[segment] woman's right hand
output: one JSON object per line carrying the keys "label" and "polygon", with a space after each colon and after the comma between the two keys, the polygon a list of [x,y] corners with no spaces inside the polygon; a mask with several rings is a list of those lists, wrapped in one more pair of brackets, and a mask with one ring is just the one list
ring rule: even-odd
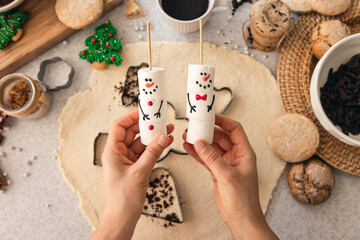
{"label": "woman's right hand", "polygon": [[[240,123],[221,115],[216,115],[214,135],[214,142],[210,145],[204,141],[200,140],[192,145],[184,141],[184,147],[186,151],[207,169],[211,174],[214,184],[214,190],[216,202],[219,208],[221,216],[233,234],[234,239],[278,239],[269,227],[266,222],[260,206],[256,162],[256,156]],[[186,132],[182,137],[186,141]]]}

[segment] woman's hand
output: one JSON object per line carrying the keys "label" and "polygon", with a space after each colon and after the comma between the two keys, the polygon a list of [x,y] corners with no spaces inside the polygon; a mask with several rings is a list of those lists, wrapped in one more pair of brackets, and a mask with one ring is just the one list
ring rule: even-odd
{"label": "woman's hand", "polygon": [[[111,128],[102,158],[104,183],[104,207],[100,223],[91,239],[131,239],[134,230],[137,222],[140,217],[144,203],[147,187],[152,169],[164,150],[173,143],[173,137],[165,135],[158,136],[146,147],[142,144],[139,137],[135,138],[139,131],[139,111],[135,110],[114,122]],[[173,131],[174,125],[167,125],[168,135]]]}
{"label": "woman's hand", "polygon": [[[240,123],[221,115],[216,115],[216,119],[215,124],[219,127],[215,127],[214,134],[214,142],[210,145],[203,141],[198,141],[193,145],[185,142],[184,147],[186,151],[206,168],[210,171],[214,184],[215,199],[223,219],[232,232],[234,239],[277,239],[276,235],[271,231],[266,222],[260,206],[256,162],[256,156]],[[186,141],[186,133],[182,136]]]}

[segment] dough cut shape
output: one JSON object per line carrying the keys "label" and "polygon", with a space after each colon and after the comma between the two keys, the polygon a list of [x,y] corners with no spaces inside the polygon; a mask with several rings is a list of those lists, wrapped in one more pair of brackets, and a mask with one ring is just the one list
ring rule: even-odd
{"label": "dough cut shape", "polygon": [[[69,99],[60,116],[59,142],[58,157],[61,170],[70,187],[79,195],[81,209],[94,229],[98,224],[103,206],[103,193],[102,168],[94,166],[92,162],[93,152],[93,141],[99,132],[108,132],[112,122],[121,116],[137,108],[135,107],[123,107],[113,97],[114,85],[123,80],[129,66],[135,66],[147,60],[147,43],[125,44],[123,51],[125,62],[119,67],[110,66],[107,70],[93,70],[90,79],[90,89],[77,93]],[[259,174],[259,183],[260,201],[263,212],[267,209],[274,188],[284,169],[286,163],[275,156],[272,152],[267,142],[267,131],[272,122],[282,114],[278,89],[275,79],[264,65],[252,58],[226,47],[218,47],[208,43],[204,43],[204,56],[205,64],[216,66],[217,81],[214,86],[218,88],[230,86],[235,95],[233,101],[226,111],[225,115],[241,122],[257,155],[257,166]],[[164,228],[164,220],[144,216],[140,218],[133,236],[133,240],[162,239],[232,239],[231,234],[221,218],[215,201],[211,176],[205,168],[188,155],[183,156],[170,153],[166,159],[156,164],[156,167],[163,167],[170,170],[176,180],[183,203],[184,223],[176,225],[172,227]],[[152,42],[154,64],[171,70],[166,73],[166,79],[172,82],[168,85],[168,99],[174,106],[179,117],[185,116],[186,82],[188,64],[198,63],[198,43],[160,42]]]}

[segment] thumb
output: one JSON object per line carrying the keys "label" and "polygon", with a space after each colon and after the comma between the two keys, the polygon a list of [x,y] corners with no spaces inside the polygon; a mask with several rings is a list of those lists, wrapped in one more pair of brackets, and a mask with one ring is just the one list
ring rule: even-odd
{"label": "thumb", "polygon": [[135,165],[140,168],[149,171],[150,173],[155,164],[160,157],[163,151],[169,146],[170,140],[169,136],[165,135],[161,135],[157,137],[146,147],[146,149],[145,150],[140,157],[136,162]]}
{"label": "thumb", "polygon": [[204,163],[208,166],[211,171],[215,176],[215,177],[219,177],[224,175],[231,171],[231,167],[227,164],[223,158],[218,154],[214,148],[204,141],[203,140],[195,141],[194,148],[198,155]]}

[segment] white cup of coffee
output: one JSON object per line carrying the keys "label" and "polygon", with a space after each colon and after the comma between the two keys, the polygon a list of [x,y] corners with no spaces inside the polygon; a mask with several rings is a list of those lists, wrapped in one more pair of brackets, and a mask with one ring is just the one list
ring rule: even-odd
{"label": "white cup of coffee", "polygon": [[215,14],[222,13],[232,10],[232,5],[230,0],[156,0],[157,5],[167,24],[179,32],[184,33],[188,33],[196,31],[199,29],[199,21],[201,17],[204,25],[209,18],[211,14]]}

